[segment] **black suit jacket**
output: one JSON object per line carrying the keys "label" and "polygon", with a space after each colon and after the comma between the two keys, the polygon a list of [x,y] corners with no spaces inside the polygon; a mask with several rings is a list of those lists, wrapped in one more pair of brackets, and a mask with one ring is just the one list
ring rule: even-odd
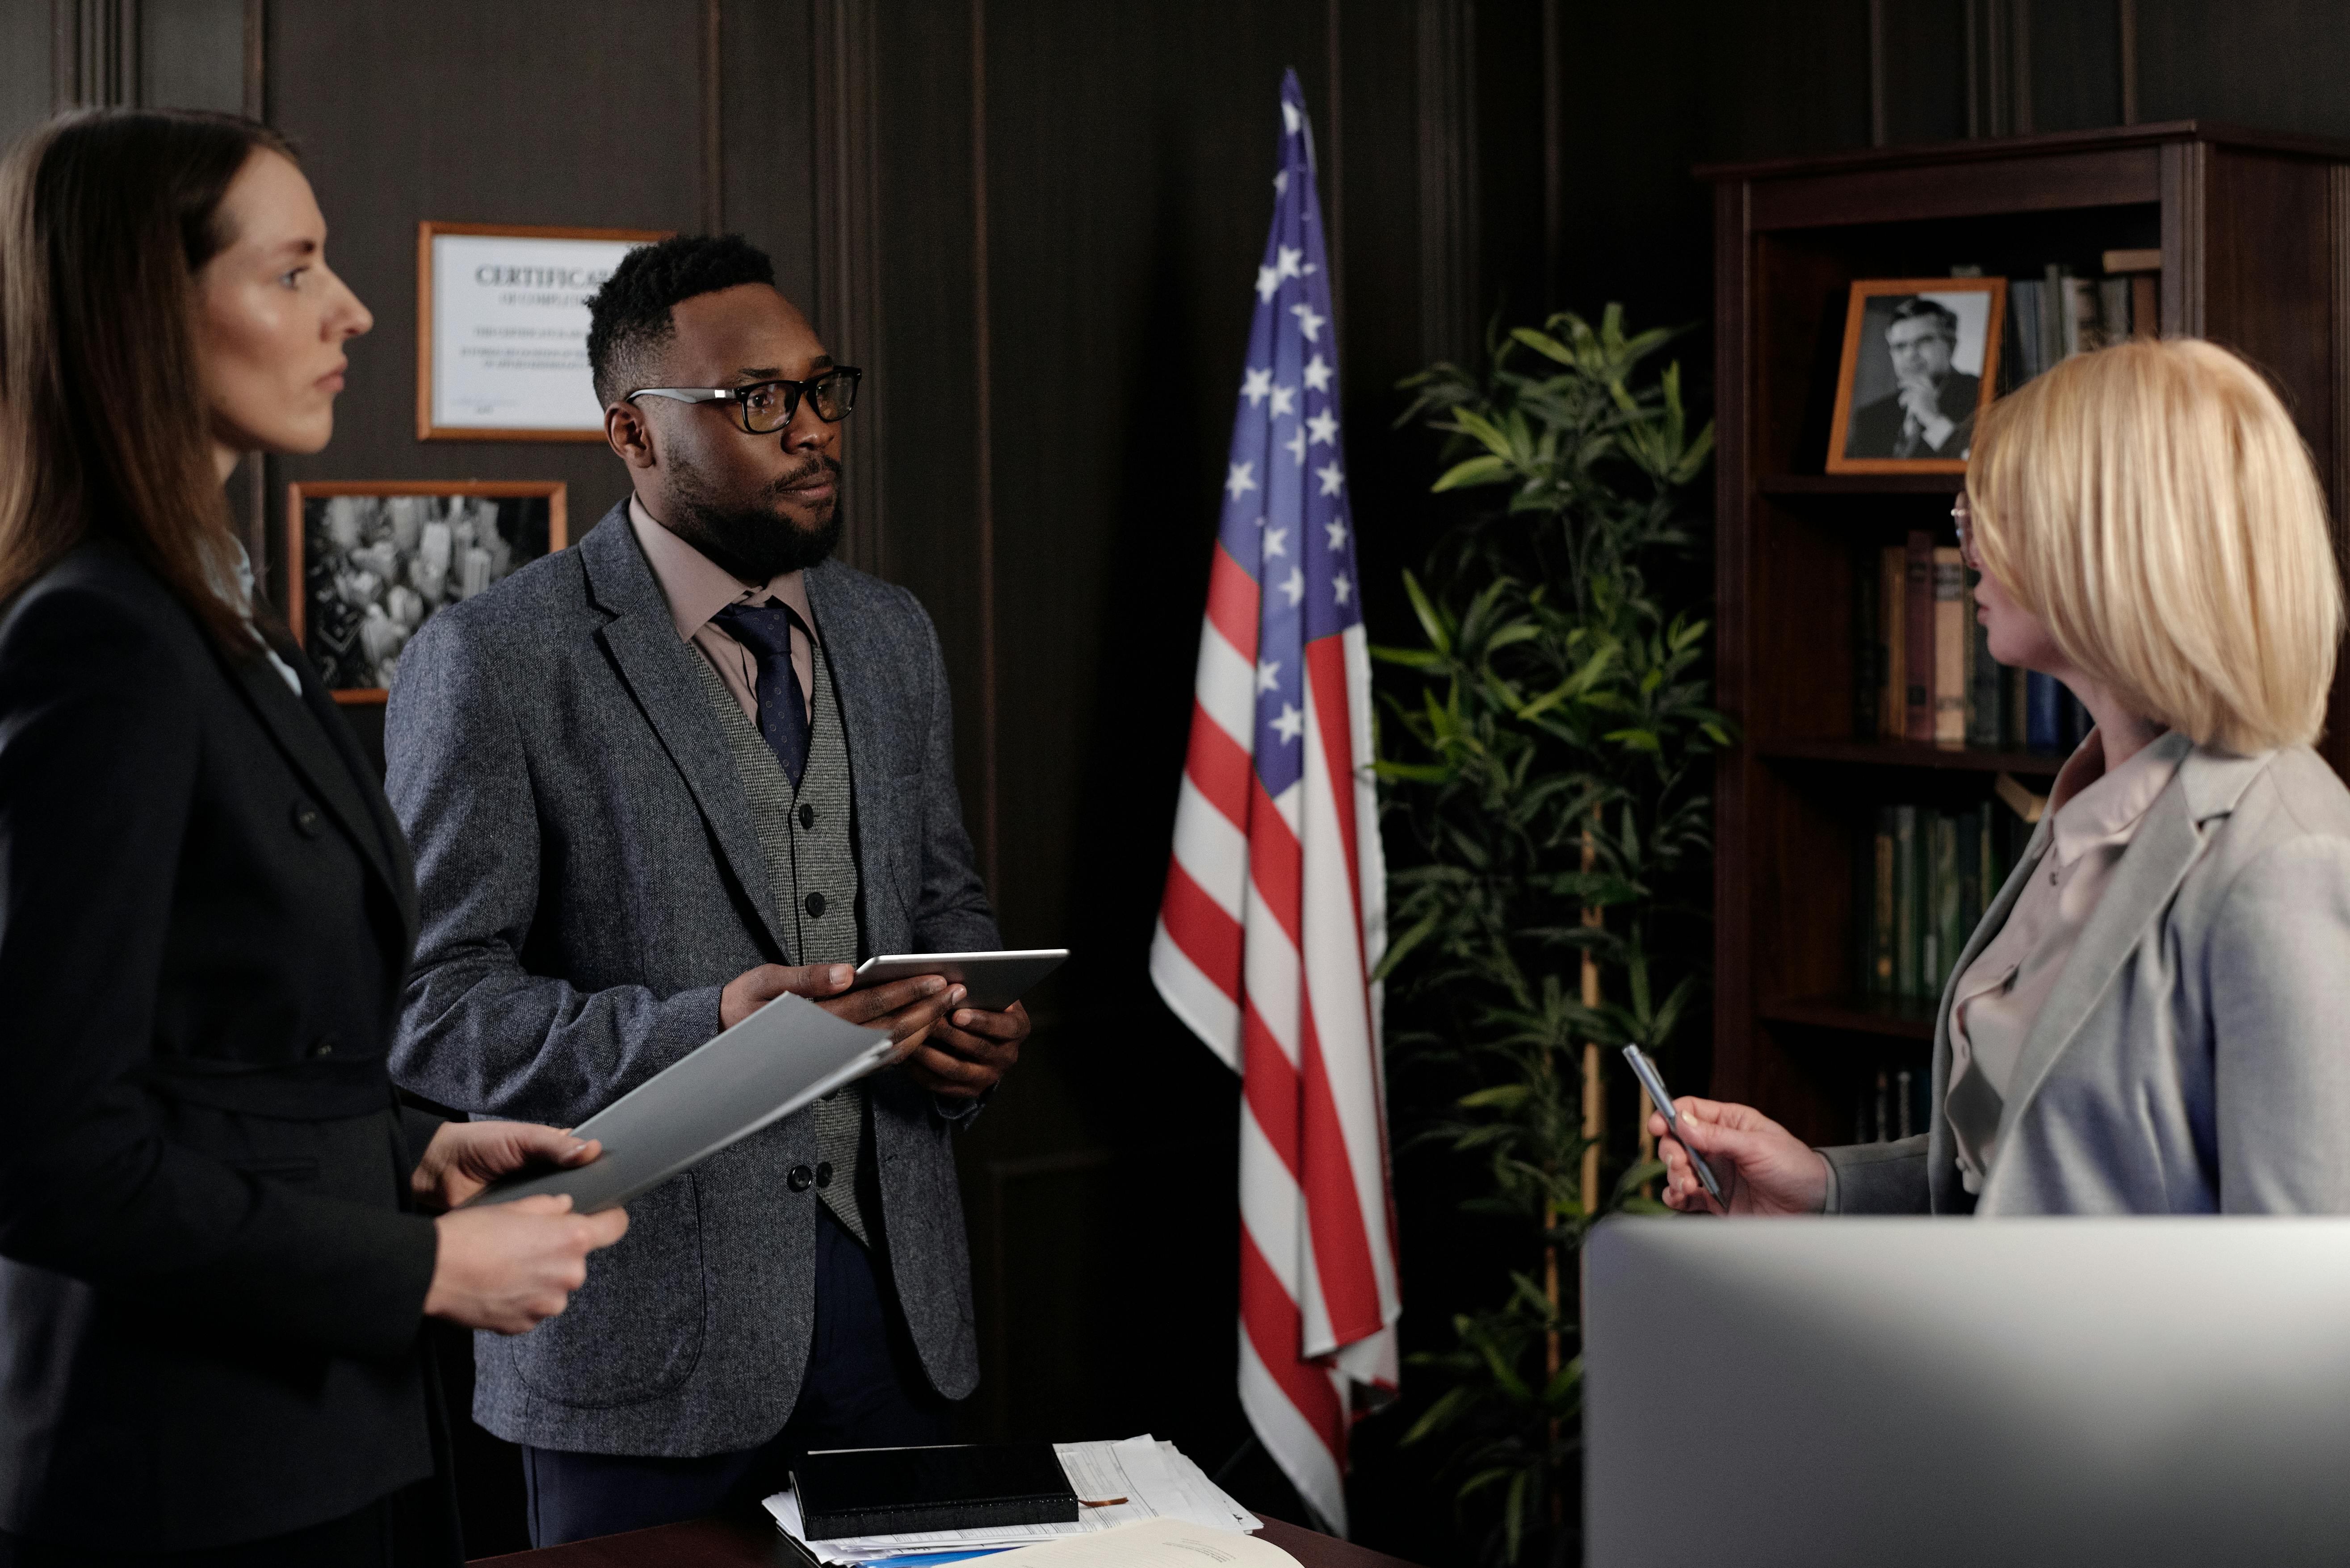
{"label": "black suit jacket", "polygon": [[[1897,391],[1853,411],[1845,456],[1851,458],[1893,458],[1908,417]],[[1943,416],[1955,421],[1958,427],[1940,451],[1925,447],[1910,456],[1919,459],[1955,460],[1968,455],[1981,383],[1977,376],[1953,370],[1936,389],[1936,405]]]}
{"label": "black suit jacket", "polygon": [[0,1532],[112,1550],[178,1550],[254,1540],[340,1517],[436,1469],[420,1325],[437,1242],[430,1220],[408,1210],[406,1176],[432,1123],[400,1111],[383,1065],[415,929],[411,872],[402,839],[369,767],[312,676],[298,699],[265,659],[230,660],[151,574],[110,545],[85,545],[0,610]]}

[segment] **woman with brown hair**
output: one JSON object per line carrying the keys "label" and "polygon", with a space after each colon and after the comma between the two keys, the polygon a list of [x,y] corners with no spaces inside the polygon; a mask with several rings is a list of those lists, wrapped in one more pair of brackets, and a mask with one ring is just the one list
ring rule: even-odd
{"label": "woman with brown hair", "polygon": [[286,143],[257,123],[215,114],[103,112],[54,120],[0,163],[0,1564],[439,1564],[458,1561],[442,1419],[420,1334],[426,1315],[511,1334],[562,1310],[592,1251],[619,1237],[624,1215],[576,1216],[557,1199],[457,1210],[485,1181],[530,1159],[582,1161],[596,1150],[550,1127],[444,1124],[399,1106],[383,1065],[416,929],[410,858],[378,782],[297,649],[251,604],[250,568],[230,529],[223,481],[244,452],[316,452],[328,438],[348,341],[371,320],[325,262],[326,224]]}

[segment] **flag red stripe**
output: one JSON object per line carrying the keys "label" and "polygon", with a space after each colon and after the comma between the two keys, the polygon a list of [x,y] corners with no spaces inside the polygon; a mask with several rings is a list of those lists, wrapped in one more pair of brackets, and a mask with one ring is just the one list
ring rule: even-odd
{"label": "flag red stripe", "polygon": [[1336,805],[1347,880],[1352,899],[1357,933],[1363,928],[1362,892],[1360,883],[1352,729],[1343,637],[1334,634],[1305,645],[1305,661],[1321,741],[1321,751]]}
{"label": "flag red stripe", "polygon": [[1336,1342],[1343,1345],[1378,1331],[1383,1323],[1378,1280],[1350,1158],[1328,1083],[1327,1071],[1309,995],[1301,1008],[1302,1156],[1294,1165],[1305,1199],[1325,1304]]}
{"label": "flag red stripe", "polygon": [[1243,929],[1203,890],[1179,860],[1171,859],[1160,916],[1171,939],[1191,962],[1232,1001],[1239,1002],[1243,971]]}
{"label": "flag red stripe", "polygon": [[1283,1391],[1342,1465],[1345,1458],[1345,1422],[1337,1396],[1327,1373],[1315,1364],[1300,1360],[1303,1316],[1244,1228],[1241,1236],[1240,1298],[1243,1325],[1264,1366]]}
{"label": "flag red stripe", "polygon": [[1301,1127],[1298,1075],[1270,1032],[1252,999],[1245,1008],[1243,1025],[1243,1089],[1252,1116],[1295,1180],[1298,1177]]}
{"label": "flag red stripe", "polygon": [[1253,577],[1230,556],[1220,541],[1212,554],[1211,572],[1206,607],[1206,616],[1238,652],[1253,663],[1258,647],[1259,588]]}
{"label": "flag red stripe", "polygon": [[1250,756],[1195,700],[1185,771],[1198,791],[1238,829],[1247,831],[1249,786],[1253,770]]}
{"label": "flag red stripe", "polygon": [[1264,906],[1295,947],[1301,948],[1300,929],[1303,900],[1302,846],[1266,792],[1261,777],[1252,775],[1252,813],[1249,820],[1250,873]]}

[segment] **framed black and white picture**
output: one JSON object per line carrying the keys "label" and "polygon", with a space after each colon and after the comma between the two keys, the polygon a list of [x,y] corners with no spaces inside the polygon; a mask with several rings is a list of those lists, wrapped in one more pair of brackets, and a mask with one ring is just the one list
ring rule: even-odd
{"label": "framed black and white picture", "polygon": [[288,487],[286,542],[289,628],[307,658],[338,702],[383,702],[396,680],[401,649],[423,621],[442,607],[481,592],[527,563],[567,546],[566,487],[562,482],[408,482],[297,483]]}
{"label": "framed black and white picture", "polygon": [[2005,278],[1942,278],[1855,281],[1851,286],[1825,470],[1832,473],[1963,472],[1977,417],[1994,397],[2005,305]]}

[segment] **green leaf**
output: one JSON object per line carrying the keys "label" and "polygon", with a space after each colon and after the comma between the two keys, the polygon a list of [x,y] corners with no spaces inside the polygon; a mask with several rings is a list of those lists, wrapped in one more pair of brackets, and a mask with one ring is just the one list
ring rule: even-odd
{"label": "green leaf", "polygon": [[1430,486],[1431,493],[1442,493],[1457,489],[1502,482],[1513,476],[1513,469],[1506,457],[1488,454],[1467,459],[1448,470]]}

